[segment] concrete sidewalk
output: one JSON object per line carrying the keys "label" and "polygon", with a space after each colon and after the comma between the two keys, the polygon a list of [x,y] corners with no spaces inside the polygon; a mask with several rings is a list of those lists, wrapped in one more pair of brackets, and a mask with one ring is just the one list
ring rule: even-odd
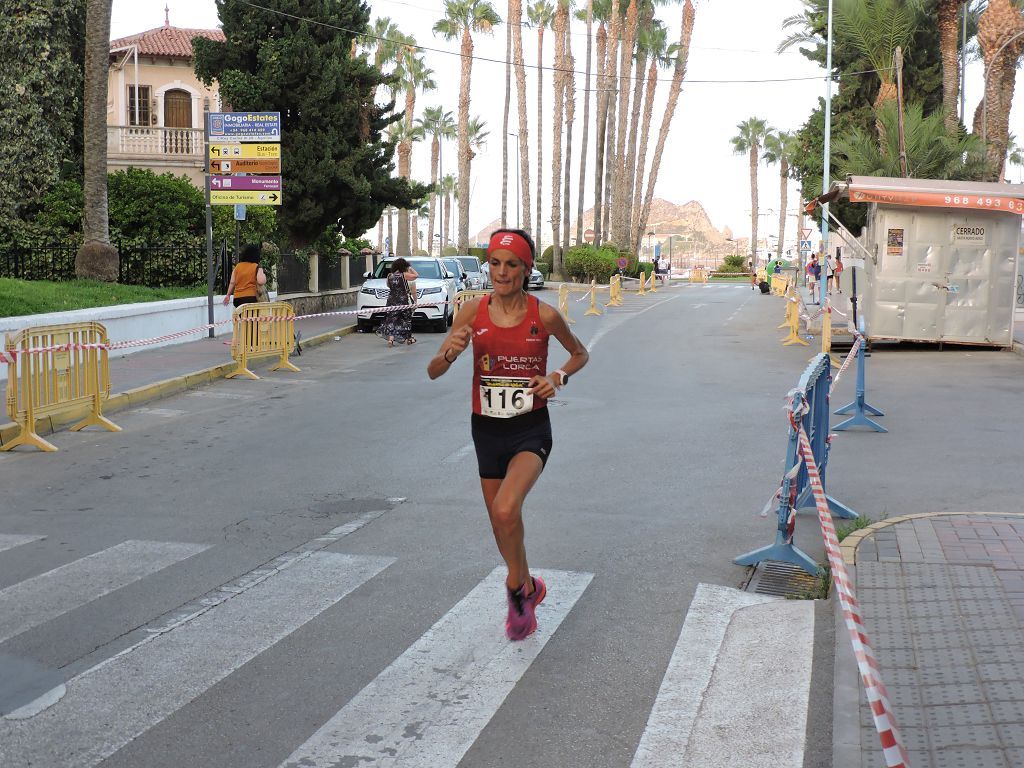
{"label": "concrete sidewalk", "polygon": [[[891,518],[849,535],[842,543],[844,558],[851,570],[865,628],[879,664],[902,739],[913,768],[953,766],[1007,768],[1024,765],[1024,623],[1024,514],[944,513]],[[848,634],[840,617],[836,631],[837,650],[834,739],[834,768],[873,768],[885,765],[878,736],[859,680]]]}
{"label": "concrete sidewalk", "polygon": [[[176,345],[141,351],[119,356],[111,355],[109,361],[111,396],[104,406],[104,413],[112,413],[226,376],[237,367],[231,357],[230,336],[215,338],[197,336],[196,340]],[[355,331],[355,315],[340,314],[335,316],[310,318],[296,321],[296,332],[301,334],[301,347],[311,347]],[[37,420],[37,433],[41,435],[51,434],[56,430],[80,420],[86,412],[82,409],[70,409],[64,413]],[[20,429],[15,423],[0,423],[0,445],[12,440]],[[273,358],[258,359],[252,367],[257,370],[273,363]],[[0,383],[0,401],[6,402],[6,380]],[[301,357],[294,361],[301,367]]]}

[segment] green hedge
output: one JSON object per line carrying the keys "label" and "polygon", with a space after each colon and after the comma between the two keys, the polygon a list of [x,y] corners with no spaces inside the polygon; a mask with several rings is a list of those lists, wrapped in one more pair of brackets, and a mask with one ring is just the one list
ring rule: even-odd
{"label": "green hedge", "polygon": [[551,263],[543,261],[539,261],[535,263],[536,269],[541,272],[545,279],[545,280],[549,279],[551,271]]}
{"label": "green hedge", "polygon": [[564,260],[565,271],[570,277],[582,282],[588,282],[594,279],[605,284],[618,269],[617,262],[618,255],[609,249],[598,249],[591,245],[581,245],[572,247],[566,252]]}
{"label": "green hedge", "polygon": [[749,270],[746,257],[742,255],[733,254],[725,257],[722,264],[714,271],[721,273],[747,273]]}

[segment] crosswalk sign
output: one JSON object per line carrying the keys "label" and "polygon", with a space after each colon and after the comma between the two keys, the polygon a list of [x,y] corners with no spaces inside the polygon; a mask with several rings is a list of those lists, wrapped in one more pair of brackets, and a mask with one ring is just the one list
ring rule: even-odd
{"label": "crosswalk sign", "polygon": [[800,240],[799,250],[803,252],[809,252],[812,250],[811,241],[809,240]]}

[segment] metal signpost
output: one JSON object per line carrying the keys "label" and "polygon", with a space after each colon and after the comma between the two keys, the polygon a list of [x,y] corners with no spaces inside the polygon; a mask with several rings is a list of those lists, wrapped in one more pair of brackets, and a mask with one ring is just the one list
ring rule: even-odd
{"label": "metal signpost", "polygon": [[[282,204],[281,117],[279,112],[244,112],[210,113],[207,107],[204,124],[205,144],[208,148],[205,156],[208,277],[208,322],[212,325],[214,321],[213,303],[214,271],[211,205],[231,205],[235,207],[236,233],[236,256],[240,245],[240,222],[246,219],[245,205],[261,205],[278,206]],[[209,332],[212,338],[214,334],[212,327]]]}

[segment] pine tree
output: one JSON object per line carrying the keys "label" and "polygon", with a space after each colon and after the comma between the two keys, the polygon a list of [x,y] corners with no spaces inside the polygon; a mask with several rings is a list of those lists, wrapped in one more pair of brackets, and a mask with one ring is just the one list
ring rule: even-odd
{"label": "pine tree", "polygon": [[237,111],[279,111],[282,118],[283,206],[278,221],[294,247],[306,247],[340,223],[347,235],[360,234],[374,226],[386,205],[412,209],[429,188],[394,176],[394,144],[381,134],[386,126],[402,118],[392,104],[377,107],[370,97],[387,78],[367,62],[365,55],[351,56],[353,33],[344,30],[365,30],[369,20],[369,7],[355,0],[266,0],[259,6],[216,0],[226,43],[199,38],[193,41],[196,73],[207,83],[218,80],[222,98]]}
{"label": "pine tree", "polygon": [[11,66],[0,67],[0,166],[5,170],[0,176],[0,227],[8,228],[15,219],[26,219],[35,212],[43,196],[65,171],[78,176],[81,162],[82,62],[84,55],[84,1],[58,2],[54,0],[13,0],[5,8],[4,60]]}

